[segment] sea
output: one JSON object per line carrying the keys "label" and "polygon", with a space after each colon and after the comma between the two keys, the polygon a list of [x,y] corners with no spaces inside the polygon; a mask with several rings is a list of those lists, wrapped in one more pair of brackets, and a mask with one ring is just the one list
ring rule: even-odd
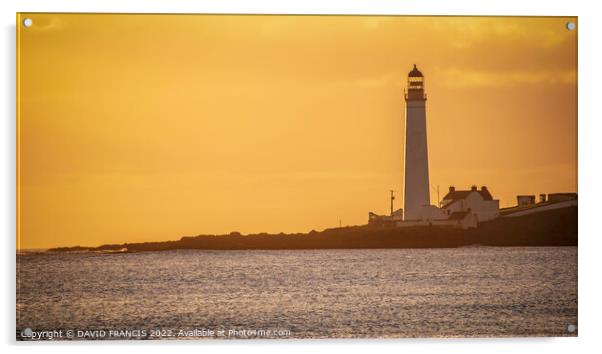
{"label": "sea", "polygon": [[410,338],[576,336],[578,331],[577,314],[577,247],[467,247],[443,249],[252,250],[238,251],[184,250],[134,253],[75,252],[71,253],[21,253],[17,255],[16,335],[18,340],[36,340],[261,339],[336,338]]}

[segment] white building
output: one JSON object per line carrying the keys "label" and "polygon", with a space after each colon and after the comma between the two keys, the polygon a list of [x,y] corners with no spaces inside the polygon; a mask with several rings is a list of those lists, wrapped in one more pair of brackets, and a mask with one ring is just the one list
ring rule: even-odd
{"label": "white building", "polygon": [[472,186],[470,190],[456,190],[454,186],[450,186],[448,194],[442,198],[442,210],[451,217],[452,214],[459,212],[467,212],[476,215],[476,222],[481,222],[495,219],[499,217],[499,200],[495,200],[484,185],[479,191],[476,186]]}
{"label": "white building", "polygon": [[403,221],[403,209],[399,209],[388,215],[379,215],[373,212],[369,212],[368,224],[372,226],[381,227],[394,227],[399,222]]}
{"label": "white building", "polygon": [[420,208],[419,219],[415,220],[405,220],[396,222],[395,226],[400,227],[423,226],[435,226],[461,228],[461,229],[476,228],[478,223],[477,215],[469,210],[461,211],[452,211],[440,208],[433,205],[427,205]]}
{"label": "white building", "polygon": [[380,215],[370,212],[368,224],[373,227],[401,227],[430,226],[449,227],[465,229],[477,227],[479,222],[495,219],[499,216],[499,201],[493,199],[486,187],[478,191],[475,186],[471,190],[465,191],[457,191],[451,186],[450,191],[444,198],[442,208],[432,205],[424,205],[418,209],[415,219],[409,220],[402,218],[403,210],[399,209],[389,215]]}
{"label": "white building", "polygon": [[426,102],[426,95],[424,91],[424,77],[414,64],[413,70],[408,74],[407,89],[405,96],[405,158],[404,181],[404,220],[420,220],[422,207],[430,204],[430,190],[428,164],[427,137],[425,104]]}

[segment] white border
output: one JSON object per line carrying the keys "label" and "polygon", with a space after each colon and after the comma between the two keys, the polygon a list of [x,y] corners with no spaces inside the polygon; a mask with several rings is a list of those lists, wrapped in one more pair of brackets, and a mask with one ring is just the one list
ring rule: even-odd
{"label": "white border", "polygon": [[[2,169],[0,187],[1,200],[0,221],[4,230],[2,286],[1,292],[0,332],[4,349],[10,351],[42,351],[50,353],[66,353],[120,351],[139,349],[152,353],[172,350],[196,352],[222,350],[264,353],[273,352],[304,353],[308,351],[339,351],[362,352],[373,347],[380,352],[430,353],[451,350],[464,353],[542,352],[547,353],[590,352],[598,348],[598,325],[600,317],[600,277],[596,270],[602,269],[601,243],[596,221],[596,202],[601,201],[600,154],[602,150],[600,124],[602,117],[600,106],[600,64],[602,60],[600,48],[602,14],[594,1],[540,0],[476,0],[299,0],[223,0],[219,1],[169,0],[2,0],[0,4],[2,8],[2,68],[4,81],[0,87],[3,112],[0,163]],[[262,341],[207,342],[203,341],[168,343],[164,342],[100,343],[66,343],[41,346],[36,343],[14,343],[15,331],[15,252],[15,71],[14,47],[15,15],[16,11],[25,12],[126,12],[149,13],[240,13],[359,14],[456,15],[516,15],[579,16],[579,202],[579,338],[534,339],[376,340]]]}
{"label": "white border", "polygon": [[56,0],[50,2],[46,0],[20,0],[15,11],[28,12],[120,12],[155,13],[239,13],[262,14],[272,13],[277,14],[387,14],[418,15],[501,15],[570,16],[577,15],[581,1],[564,2],[555,0],[548,1],[536,0],[528,2],[517,0],[489,1],[485,6],[482,1],[458,0],[453,1],[443,0],[416,1],[412,0],[316,0],[294,1],[264,0],[224,0],[220,1],[204,0],[147,0],[142,3],[135,0],[98,0],[94,1]]}

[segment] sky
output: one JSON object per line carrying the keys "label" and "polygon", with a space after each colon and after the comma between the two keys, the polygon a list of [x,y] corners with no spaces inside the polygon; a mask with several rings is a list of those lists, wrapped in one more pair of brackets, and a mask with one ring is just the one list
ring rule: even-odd
{"label": "sky", "polygon": [[26,14],[17,19],[32,18],[32,27],[18,26],[18,249],[168,240],[197,234],[305,232],[343,225],[367,224],[368,212],[388,213],[390,188],[397,192],[396,208],[402,206],[404,123],[403,93],[408,73],[415,63],[425,76],[431,203],[437,204],[437,185],[442,199],[451,184],[461,189],[486,185],[502,207],[516,205],[516,195],[577,191],[577,30],[567,31],[566,23],[577,18],[332,16]]}

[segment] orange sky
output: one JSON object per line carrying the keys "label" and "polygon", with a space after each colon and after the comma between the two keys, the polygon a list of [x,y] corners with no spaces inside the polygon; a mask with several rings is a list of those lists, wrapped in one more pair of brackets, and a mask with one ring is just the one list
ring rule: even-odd
{"label": "orange sky", "polygon": [[487,186],[503,207],[515,204],[515,195],[577,191],[577,31],[565,30],[566,18],[285,16],[20,14],[19,23],[25,16],[34,20],[31,28],[18,25],[19,199],[19,249],[178,239],[182,236],[204,233],[304,232],[342,225],[365,224],[369,211],[388,213],[388,189],[397,190],[397,206],[402,206],[403,128],[403,92],[406,76],[415,62],[425,75],[431,184],[440,185],[442,197],[450,184],[464,190],[474,184]]}

